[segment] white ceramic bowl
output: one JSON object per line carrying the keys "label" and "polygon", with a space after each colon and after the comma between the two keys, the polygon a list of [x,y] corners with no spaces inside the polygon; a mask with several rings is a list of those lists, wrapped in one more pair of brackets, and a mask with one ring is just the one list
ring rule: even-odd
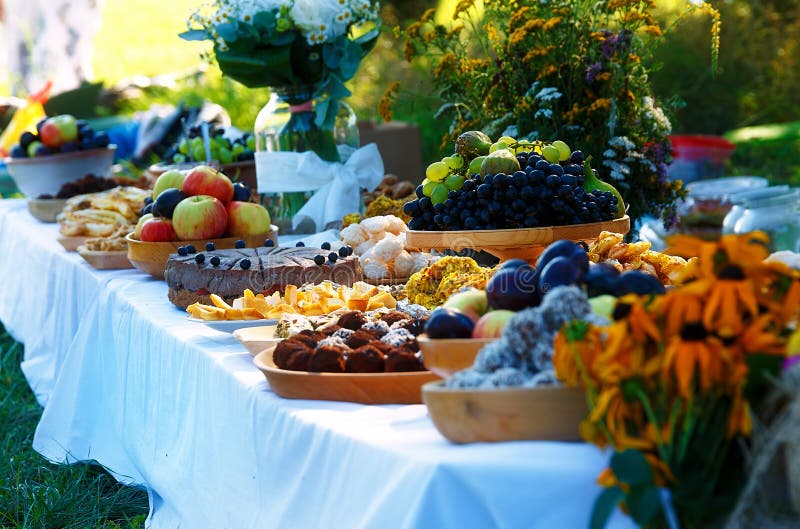
{"label": "white ceramic bowl", "polygon": [[64,184],[80,179],[89,174],[101,177],[108,177],[113,163],[116,146],[111,145],[106,148],[89,150],[31,158],[6,158],[7,169],[20,191],[28,197],[35,198],[43,194],[55,195]]}

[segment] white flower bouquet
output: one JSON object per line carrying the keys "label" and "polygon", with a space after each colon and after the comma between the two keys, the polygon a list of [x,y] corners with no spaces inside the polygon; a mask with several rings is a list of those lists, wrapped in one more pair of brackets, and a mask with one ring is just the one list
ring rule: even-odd
{"label": "white flower bouquet", "polygon": [[378,37],[380,23],[377,2],[370,0],[212,0],[195,11],[188,20],[188,30],[179,35],[186,40],[211,40],[214,44],[213,53],[223,73],[249,87],[312,88],[315,98],[324,98],[317,106],[317,125],[327,128],[332,124],[338,107],[337,102],[351,94],[344,84],[355,74],[363,57],[372,49]]}

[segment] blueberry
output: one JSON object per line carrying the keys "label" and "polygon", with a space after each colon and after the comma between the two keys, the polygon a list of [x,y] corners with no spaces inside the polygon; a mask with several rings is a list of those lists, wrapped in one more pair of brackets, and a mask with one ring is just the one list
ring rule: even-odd
{"label": "blueberry", "polygon": [[179,246],[177,250],[178,255],[183,256],[189,255],[186,247],[182,246]]}
{"label": "blueberry", "polygon": [[32,132],[26,131],[22,133],[19,139],[19,144],[23,149],[27,149],[28,146],[34,141],[36,141],[36,137]]}
{"label": "blueberry", "polygon": [[20,145],[14,145],[10,151],[10,156],[15,159],[22,158],[26,158],[27,154],[26,150]]}
{"label": "blueberry", "polygon": [[239,261],[239,265],[241,269],[246,270],[248,270],[251,266],[251,262],[248,258],[244,258]]}
{"label": "blueberry", "polygon": [[246,247],[246,243],[244,240],[240,239],[235,242],[235,248],[240,249],[242,249]]}
{"label": "blueberry", "polygon": [[197,254],[195,257],[195,261],[199,264],[200,264],[204,263],[205,259],[205,255],[201,253],[202,254]]}
{"label": "blueberry", "polygon": [[349,254],[347,248],[348,247],[341,247],[340,249],[339,247],[338,253],[341,258],[346,258]]}
{"label": "blueberry", "polygon": [[220,264],[220,260],[218,256],[212,256],[210,260],[210,263],[214,266],[216,267],[217,266]]}
{"label": "blueberry", "polygon": [[274,241],[270,239],[266,239],[264,242],[264,246],[267,247],[273,247],[274,245]]}
{"label": "blueberry", "polygon": [[328,242],[323,242],[320,247],[321,249],[326,250],[330,250],[331,248],[331,244]]}
{"label": "blueberry", "polygon": [[212,242],[207,242],[205,246],[206,251],[210,252],[215,250],[215,244]]}
{"label": "blueberry", "polygon": [[187,251],[188,254],[195,254],[196,252],[196,250],[194,246],[190,244],[185,247]]}
{"label": "blueberry", "polygon": [[314,260],[315,264],[320,265],[320,266],[324,264],[326,260],[324,255],[316,255],[314,258]]}
{"label": "blueberry", "polygon": [[305,247],[305,243],[301,242],[303,241],[299,241],[296,243],[296,247]]}
{"label": "blueberry", "polygon": [[352,255],[354,253],[354,249],[350,246],[345,246],[344,248],[346,251],[348,256]]}
{"label": "blueberry", "polygon": [[330,252],[328,255],[328,260],[333,263],[335,263],[337,260],[339,256],[338,255],[336,252]]}

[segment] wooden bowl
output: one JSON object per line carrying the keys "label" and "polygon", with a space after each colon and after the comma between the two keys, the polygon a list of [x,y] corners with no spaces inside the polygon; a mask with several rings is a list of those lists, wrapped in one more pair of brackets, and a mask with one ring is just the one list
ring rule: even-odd
{"label": "wooden bowl", "polygon": [[551,386],[532,388],[485,389],[453,389],[444,387],[444,382],[431,382],[422,387],[423,400],[436,427],[444,437],[455,443],[494,442],[525,440],[580,441],[579,424],[589,412],[582,389]]}
{"label": "wooden bowl", "polygon": [[83,246],[89,238],[93,238],[88,236],[58,236],[57,241],[68,251],[72,252],[77,251],[78,247]]}
{"label": "wooden bowl", "polygon": [[626,215],[621,218],[603,222],[551,227],[522,229],[443,231],[407,231],[406,236],[406,249],[426,250],[435,249],[439,250],[450,249],[458,251],[467,248],[485,251],[503,260],[514,258],[520,258],[533,262],[544,249],[552,242],[563,239],[591,243],[604,231],[626,234],[630,229],[630,217]]}
{"label": "wooden bowl", "polygon": [[94,268],[100,270],[125,269],[131,269],[133,266],[127,256],[127,251],[95,251],[89,250],[84,246],[79,246],[76,251]]}
{"label": "wooden bowl", "polygon": [[68,199],[46,199],[30,198],[27,203],[28,209],[31,215],[38,220],[42,222],[51,223],[56,222],[57,215],[62,211]]}
{"label": "wooden bowl", "polygon": [[87,150],[29,158],[6,158],[5,161],[9,172],[21,192],[27,196],[33,198],[45,194],[56,195],[63,185],[91,174],[101,177],[109,176],[113,162],[116,149],[115,144],[104,148]]}
{"label": "wooden bowl", "polygon": [[422,354],[425,367],[443,378],[449,378],[453,373],[472,366],[477,354],[482,347],[496,340],[496,338],[460,339],[431,339],[424,335],[420,335],[417,339]]}
{"label": "wooden bowl", "polygon": [[232,333],[245,347],[254,357],[266,349],[276,346],[282,339],[274,336],[277,329],[276,323],[271,325],[263,325],[255,327],[238,329]]}
{"label": "wooden bowl", "polygon": [[254,363],[264,374],[273,392],[285,398],[298,399],[345,401],[367,404],[421,404],[421,387],[428,382],[439,380],[438,376],[429,371],[392,373],[319,373],[284,370],[276,367],[273,360],[274,346],[259,353],[254,359]]}
{"label": "wooden bowl", "polygon": [[156,278],[163,279],[166,265],[170,255],[175,254],[180,246],[193,245],[199,251],[203,251],[207,242],[213,242],[217,249],[233,249],[237,240],[243,239],[248,247],[255,247],[262,246],[267,238],[272,239],[276,247],[278,246],[278,228],[273,226],[269,233],[244,237],[233,237],[205,240],[158,242],[144,242],[134,238],[132,233],[125,236],[128,243],[128,257],[135,267],[142,271],[151,275]]}

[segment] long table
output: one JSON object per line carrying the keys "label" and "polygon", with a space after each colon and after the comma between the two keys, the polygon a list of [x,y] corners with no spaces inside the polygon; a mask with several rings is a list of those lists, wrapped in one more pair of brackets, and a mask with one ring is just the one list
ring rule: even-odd
{"label": "long table", "polygon": [[[335,528],[350,529],[587,528],[593,500],[601,489],[594,482],[608,455],[585,443],[525,442],[455,445],[444,439],[434,427],[423,405],[368,406],[350,403],[283,399],[274,394],[244,348],[232,336],[191,321],[167,300],[167,285],[135,270],[98,271],[56,243],[57,226],[38,222],[28,214],[24,200],[1,200],[0,205],[0,278],[0,319],[13,336],[26,345],[22,370],[44,409],[32,446],[52,462],[95,461],[108,469],[119,481],[146,487],[150,497],[150,513],[145,526],[156,529]],[[608,527],[634,527],[628,518],[617,511]]]}

